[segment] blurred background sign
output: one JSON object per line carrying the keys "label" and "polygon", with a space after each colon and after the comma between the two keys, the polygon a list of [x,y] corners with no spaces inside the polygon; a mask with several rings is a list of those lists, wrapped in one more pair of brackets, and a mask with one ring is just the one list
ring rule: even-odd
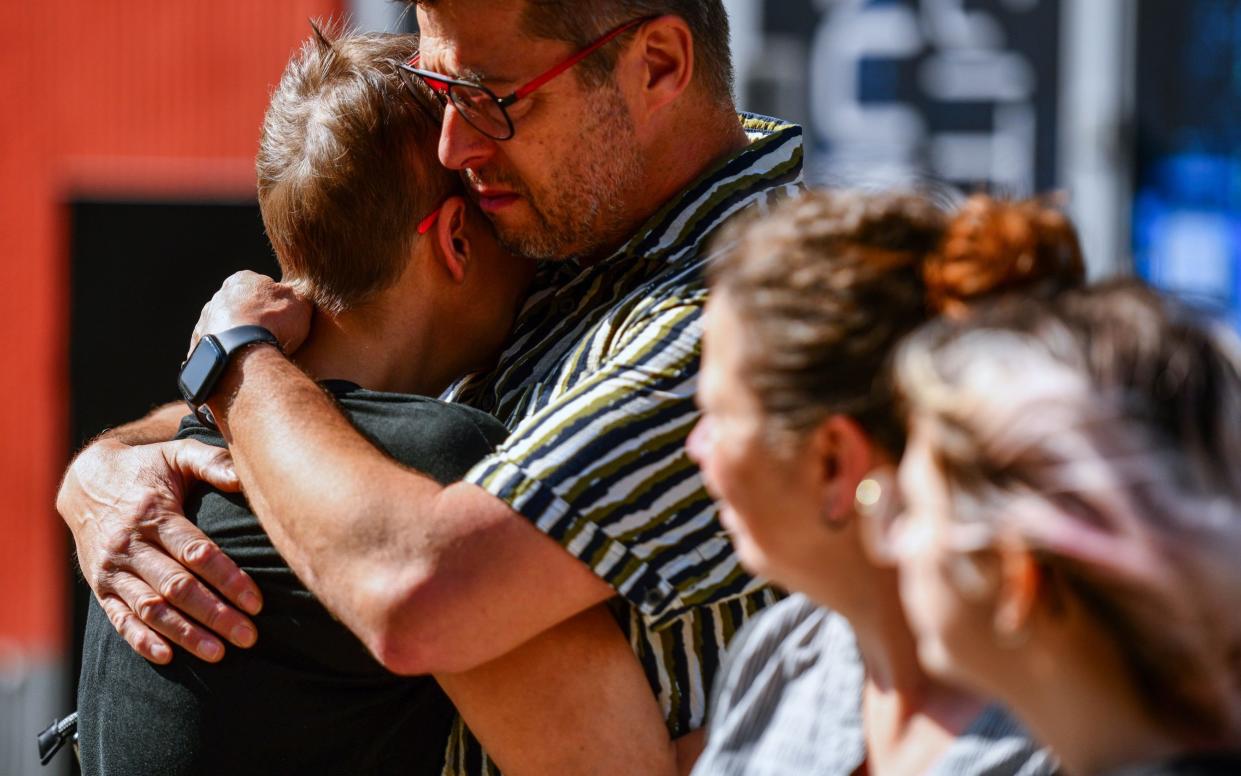
{"label": "blurred background sign", "polygon": [[1058,77],[1060,65],[1059,0],[1009,0],[1005,2],[968,3],[963,0],[909,0],[905,2],[794,0],[747,1],[749,12],[739,12],[736,28],[740,103],[748,109],[797,121],[807,126],[811,177],[897,183],[927,176],[971,189],[982,185],[1015,194],[1029,194],[1055,185]]}

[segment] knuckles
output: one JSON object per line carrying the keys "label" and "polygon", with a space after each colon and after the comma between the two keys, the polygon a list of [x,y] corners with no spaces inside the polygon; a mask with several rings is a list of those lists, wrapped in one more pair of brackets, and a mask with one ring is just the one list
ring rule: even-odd
{"label": "knuckles", "polygon": [[190,598],[196,586],[195,580],[187,574],[174,574],[166,578],[160,586],[160,594],[165,601],[184,602]]}
{"label": "knuckles", "polygon": [[149,624],[158,622],[170,610],[166,600],[157,595],[150,594],[142,596],[135,601],[133,607],[134,612],[141,621]]}
{"label": "knuckles", "polygon": [[214,558],[215,552],[215,546],[210,542],[204,539],[195,539],[188,542],[184,548],[181,559],[186,566],[193,568],[201,568]]}
{"label": "knuckles", "polygon": [[128,529],[117,527],[104,532],[100,545],[103,551],[99,570],[104,574],[110,574],[120,570],[126,565],[122,562],[129,558],[135,539],[134,533]]}

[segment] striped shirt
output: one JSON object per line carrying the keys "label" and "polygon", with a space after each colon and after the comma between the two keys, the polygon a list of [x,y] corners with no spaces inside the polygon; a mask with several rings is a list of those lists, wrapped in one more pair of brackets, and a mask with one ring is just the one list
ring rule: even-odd
{"label": "striped shirt", "polygon": [[[865,672],[852,629],[842,616],[819,606],[801,594],[794,594],[754,618],[732,643],[718,677],[711,708],[706,747],[695,766],[692,776],[846,776],[856,773],[867,759],[862,709]],[[1051,776],[1059,769],[1048,751],[1032,740],[1022,727],[997,704],[988,705],[924,772],[925,776]]]}
{"label": "striped shirt", "polygon": [[[749,206],[767,207],[801,187],[801,128],[772,119],[744,114],[740,118],[751,142],[746,148],[717,165],[663,206],[631,239],[608,258],[585,267],[574,260],[543,264],[496,369],[464,380],[449,390],[449,397],[487,411],[513,429],[509,440],[465,477],[506,502],[616,589],[615,613],[649,679],[674,737],[703,726],[708,690],[727,642],[749,617],[778,598],[774,591],[744,573],[717,521],[716,507],[703,489],[699,471],[684,453],[686,437],[699,416],[693,401],[700,356],[701,316],[707,295],[703,275],[714,233],[730,217]],[[495,772],[460,723],[449,745],[447,774]]]}

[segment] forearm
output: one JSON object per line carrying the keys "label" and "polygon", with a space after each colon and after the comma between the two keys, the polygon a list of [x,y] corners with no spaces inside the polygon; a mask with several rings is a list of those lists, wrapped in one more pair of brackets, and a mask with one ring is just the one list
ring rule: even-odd
{"label": "forearm", "polygon": [[504,503],[474,485],[458,484],[448,488],[387,458],[354,429],[317,385],[271,348],[257,348],[243,354],[213,410],[221,420],[251,505],[278,550],[307,586],[393,671],[409,674],[467,670],[506,653],[549,628],[614,594],[609,586]]}
{"label": "forearm", "polygon": [[675,740],[676,758],[676,770],[679,776],[686,776],[690,774],[706,745],[706,728],[700,728],[684,735]]}
{"label": "forearm", "polygon": [[186,405],[178,401],[159,406],[142,418],[104,432],[96,440],[106,440],[130,446],[168,441],[176,435],[181,420],[188,412]]}
{"label": "forearm", "polygon": [[377,598],[406,585],[403,576],[418,574],[424,560],[409,535],[419,507],[441,489],[436,482],[410,471],[383,455],[355,430],[329,396],[317,384],[272,348],[253,348],[239,358],[211,405],[232,450],[235,464],[251,506],[272,541],[293,570],[333,613],[373,647],[387,605]]}
{"label": "forearm", "polygon": [[670,741],[665,723],[645,676],[627,641],[604,604],[575,616],[502,657],[463,674],[435,675],[472,731],[506,775],[519,776],[558,773],[596,776],[642,774],[670,776],[677,772],[677,751]]}

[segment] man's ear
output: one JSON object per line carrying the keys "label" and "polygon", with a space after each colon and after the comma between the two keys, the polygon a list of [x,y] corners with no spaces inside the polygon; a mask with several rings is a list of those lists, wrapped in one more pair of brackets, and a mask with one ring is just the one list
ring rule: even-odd
{"label": "man's ear", "polygon": [[850,519],[854,511],[857,486],[876,464],[872,445],[868,437],[855,420],[847,415],[835,414],[823,420],[813,433],[811,448],[820,468],[823,505],[822,514],[833,523],[843,522]]}
{"label": "man's ear", "polygon": [[437,219],[432,230],[428,235],[434,239],[435,248],[433,254],[456,284],[463,283],[471,256],[472,247],[467,232],[467,202],[462,196],[451,196],[443,202]]}
{"label": "man's ear", "polygon": [[627,67],[637,74],[641,108],[645,115],[654,114],[681,95],[691,83],[695,67],[695,53],[693,36],[686,22],[677,15],[664,15],[648,21],[640,28],[625,60]]}

